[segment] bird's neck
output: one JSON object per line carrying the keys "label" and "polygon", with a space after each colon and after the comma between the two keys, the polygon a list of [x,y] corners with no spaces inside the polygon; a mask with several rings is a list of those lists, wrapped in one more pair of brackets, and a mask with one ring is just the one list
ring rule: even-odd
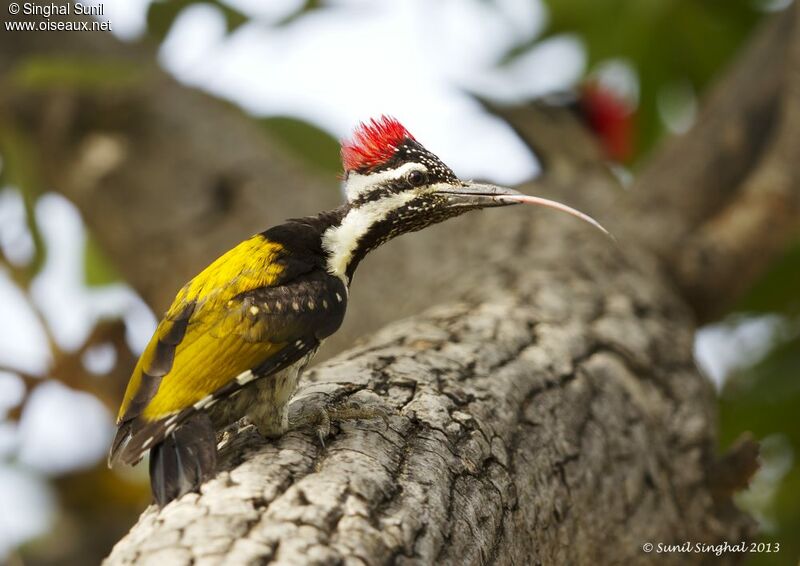
{"label": "bird's neck", "polygon": [[396,221],[403,204],[413,196],[401,193],[394,196],[362,204],[356,207],[350,206],[343,207],[343,213],[340,222],[332,225],[322,233],[322,246],[327,256],[327,266],[328,272],[340,278],[349,285],[355,270],[360,262],[369,252],[390,239],[408,230],[401,229],[401,223]]}

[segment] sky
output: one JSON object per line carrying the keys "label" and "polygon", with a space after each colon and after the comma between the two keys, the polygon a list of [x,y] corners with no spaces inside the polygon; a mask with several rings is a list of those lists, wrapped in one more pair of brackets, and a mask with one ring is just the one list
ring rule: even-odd
{"label": "sky", "polygon": [[[310,121],[339,138],[346,137],[356,123],[380,114],[393,114],[460,175],[513,185],[538,174],[537,160],[506,124],[485,112],[469,93],[476,93],[507,102],[526,99],[568,88],[584,74],[586,62],[581,42],[570,35],[547,40],[506,66],[496,64],[510,48],[534,39],[546,23],[546,10],[534,0],[500,0],[493,4],[480,0],[410,0],[379,2],[372,0],[336,0],[331,8],[310,14],[282,27],[273,26],[302,4],[301,0],[230,0],[230,4],[256,19],[227,36],[220,11],[208,5],[192,7],[182,12],[158,53],[160,64],[180,81],[230,100],[256,116],[292,116]],[[82,345],[95,323],[103,317],[123,316],[134,351],[141,351],[155,326],[155,317],[133,291],[124,284],[88,288],[82,272],[85,229],[77,208],[53,191],[39,199],[35,216],[49,251],[43,268],[26,295],[0,267],[0,366],[44,376],[51,357],[45,325],[60,348],[71,352]],[[0,559],[9,548],[49,528],[55,506],[46,477],[93,464],[105,454],[113,429],[113,415],[94,398],[49,380],[34,390],[17,427],[0,419]],[[699,332],[696,347],[698,361],[718,384],[727,372],[765,349],[773,333],[780,332],[781,321],[774,317],[714,326]],[[21,198],[13,187],[0,188],[0,246],[11,261],[24,265],[31,257],[33,244],[25,224]],[[105,0],[105,12],[115,34],[124,41],[135,41],[144,31],[147,0]],[[21,382],[14,374],[0,371],[0,417],[22,396]],[[636,90],[636,76],[623,64],[611,61],[605,67],[624,88]],[[100,375],[115,362],[102,346],[88,355],[87,365]],[[682,130],[692,121],[683,116]]]}
{"label": "sky", "polygon": [[[160,51],[161,64],[182,81],[234,101],[255,115],[290,115],[310,120],[339,138],[346,136],[357,122],[383,114],[393,115],[462,176],[488,178],[501,183],[516,183],[537,174],[536,160],[506,124],[483,111],[469,92],[492,93],[495,97],[520,98],[567,86],[583,72],[583,56],[578,42],[564,38],[550,43],[499,72],[495,63],[512,47],[531,38],[538,30],[541,14],[530,0],[505,0],[501,11],[484,2],[406,0],[402,2],[357,2],[352,0],[334,3],[339,7],[312,13],[284,27],[270,27],[258,21],[241,27],[231,37],[225,35],[225,24],[218,10],[208,5],[194,6],[182,13]],[[258,12],[261,18],[272,21],[285,16],[274,9]],[[257,4],[253,2],[242,2],[244,11]]]}

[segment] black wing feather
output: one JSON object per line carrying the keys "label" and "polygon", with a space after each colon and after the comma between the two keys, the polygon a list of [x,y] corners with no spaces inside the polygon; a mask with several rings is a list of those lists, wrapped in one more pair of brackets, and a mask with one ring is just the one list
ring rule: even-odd
{"label": "black wing feather", "polygon": [[217,460],[216,445],[216,436],[209,415],[205,413],[196,413],[189,418],[176,430],[154,446],[151,452],[150,465],[151,490],[158,505],[162,507],[171,500],[191,491],[214,474]]}

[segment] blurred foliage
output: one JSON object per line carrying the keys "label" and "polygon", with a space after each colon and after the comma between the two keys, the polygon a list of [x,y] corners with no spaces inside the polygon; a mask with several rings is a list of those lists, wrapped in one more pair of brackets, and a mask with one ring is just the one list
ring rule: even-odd
{"label": "blurred foliage", "polygon": [[[764,533],[763,541],[781,542],[783,549],[780,555],[764,554],[750,556],[748,564],[760,565],[787,564],[800,555],[800,477],[800,424],[800,309],[800,240],[782,256],[740,301],[737,309],[743,312],[766,314],[779,313],[787,318],[787,329],[778,335],[771,349],[762,359],[730,376],[723,387],[720,398],[720,446],[727,447],[744,431],[751,431],[759,438],[768,438],[778,434],[785,442],[789,457],[793,459],[791,467],[774,488],[775,492],[771,497],[752,506],[753,511],[768,518],[774,525],[774,530]],[[774,464],[768,452],[764,456],[766,468]],[[773,459],[783,457],[778,453]]]}
{"label": "blurred foliage", "polygon": [[34,203],[42,191],[42,183],[38,171],[38,152],[35,146],[20,129],[15,126],[1,105],[0,107],[0,156],[2,156],[2,167],[0,167],[0,188],[11,186],[19,189],[25,206],[27,224],[34,243],[35,252],[33,262],[23,270],[17,270],[17,280],[29,281],[41,266],[44,258],[42,237],[34,218]]}
{"label": "blurred foliage", "polygon": [[800,333],[796,333],[792,339],[774,347],[764,359],[730,377],[723,388],[720,403],[720,444],[728,447],[742,431],[751,431],[758,437],[763,439],[779,434],[786,445],[782,453],[771,455],[768,451],[763,455],[765,468],[775,467],[776,460],[787,457],[793,459],[792,465],[779,481],[770,497],[757,501],[752,510],[767,519],[774,526],[762,534],[762,541],[780,542],[782,546],[781,555],[763,554],[749,556],[748,564],[790,564],[793,557],[800,556],[800,486],[800,466],[796,465],[800,453],[800,428],[798,424],[798,409],[800,405]]}
{"label": "blurred foliage", "polygon": [[[312,124],[294,118],[278,116],[257,119],[269,136],[283,144],[285,148],[299,157],[308,165],[324,173],[340,174],[339,145],[335,138]],[[227,33],[231,33],[251,19],[220,0],[170,0],[151,3],[147,14],[148,34],[158,40],[163,40],[171,28],[180,13],[189,6],[204,5],[212,6],[219,10],[225,20]],[[273,25],[278,27],[290,24],[299,18],[312,12],[326,7],[324,0],[304,0],[301,6]]]}
{"label": "blurred foliage", "polygon": [[309,165],[325,173],[341,174],[341,164],[339,156],[339,144],[336,139],[326,132],[306,122],[291,117],[270,117],[257,120],[270,136],[280,142],[289,150],[301,158]]}
{"label": "blurred foliage", "polygon": [[225,3],[217,0],[161,0],[150,4],[147,14],[147,25],[148,33],[158,39],[163,39],[168,33],[179,14],[188,6],[205,4],[212,6],[218,9],[224,17],[228,33],[236,30],[240,26],[249,21],[248,17]]}
{"label": "blurred foliage", "polygon": [[[60,88],[75,91],[102,92],[108,89],[126,88],[138,84],[146,78],[146,72],[142,67],[123,60],[101,60],[86,57],[32,56],[25,59],[2,78],[7,87],[23,94]],[[0,154],[3,158],[0,174],[0,187],[13,186],[20,190],[25,204],[28,228],[33,238],[35,253],[34,259],[26,269],[16,273],[18,279],[30,280],[41,267],[45,252],[39,229],[34,219],[34,204],[44,191],[39,172],[43,159],[36,144],[25,135],[24,129],[15,124],[16,117],[4,111],[0,98]],[[86,274],[89,285],[106,284],[119,279],[111,264],[103,258],[94,242],[89,238],[86,251]]]}
{"label": "blurred foliage", "polygon": [[279,26],[288,25],[299,18],[313,11],[325,8],[327,4],[324,0],[304,0],[303,5],[275,25]]}
{"label": "blurred foliage", "polygon": [[84,252],[84,264],[85,282],[87,286],[94,287],[106,285],[122,280],[119,273],[100,248],[96,240],[90,235],[87,236]]}
{"label": "blurred foliage", "polygon": [[[251,19],[223,1],[215,0],[160,0],[150,4],[147,15],[147,22],[148,34],[161,41],[168,33],[181,11],[190,6],[206,4],[218,8],[225,19],[227,32],[231,33]],[[299,18],[311,12],[326,7],[326,0],[304,0],[302,5],[274,25],[278,27],[290,24]]]}
{"label": "blurred foliage", "polygon": [[131,523],[151,501],[149,485],[140,478],[128,478],[109,472],[105,463],[100,461],[96,466],[54,478],[53,483],[59,498],[59,513],[52,528],[48,533],[25,544],[9,564],[34,564],[38,566],[55,566],[99,564],[108,554],[110,547],[130,529]]}
{"label": "blurred foliage", "polygon": [[767,272],[742,299],[737,307],[738,311],[767,313],[780,312],[795,317],[800,315],[800,239],[776,261]]}
{"label": "blurred foliage", "polygon": [[[641,156],[650,149],[664,132],[665,126],[658,111],[658,97],[670,88],[688,81],[698,94],[738,49],[763,14],[754,0],[544,0],[549,10],[549,22],[544,37],[567,33],[577,34],[585,44],[590,72],[599,63],[612,59],[621,59],[632,65],[639,77],[639,106],[637,112],[637,151],[634,157]],[[512,55],[524,52],[522,45]]]}
{"label": "blurred foliage", "polygon": [[111,87],[117,88],[136,84],[143,79],[143,70],[138,66],[122,60],[98,60],[94,58],[59,57],[29,57],[11,73],[10,79],[17,86],[30,89],[50,89],[54,87],[66,87],[77,90],[87,90],[95,92],[100,89]]}
{"label": "blurred foliage", "polygon": [[[42,92],[69,96],[74,93],[106,94],[112,89],[128,88],[139,84],[145,77],[144,70],[125,61],[53,56],[27,57],[0,77],[5,95],[0,97],[0,191],[9,186],[18,190],[25,207],[25,221],[34,245],[34,258],[25,265],[13,265],[0,252],[0,266],[27,298],[30,284],[41,269],[48,252],[35,216],[36,205],[40,197],[51,188],[45,184],[42,173],[47,157],[24,123],[25,118],[8,111],[4,104],[13,97],[25,97]],[[51,484],[60,503],[55,529],[45,537],[28,543],[9,559],[16,563],[57,564],[98,563],[150,498],[146,483],[131,481],[108,471],[103,461],[94,468],[52,478]],[[38,319],[40,327],[45,330],[47,345],[53,359],[46,375],[72,389],[90,393],[114,412],[134,359],[124,339],[125,330],[120,321],[105,321],[98,324],[85,344],[75,353],[60,350],[44,318],[32,300],[27,307]],[[100,250],[96,241],[89,234],[83,256],[85,283],[97,286],[120,280],[116,272]],[[119,362],[111,374],[101,379],[88,374],[83,363],[83,353],[96,344],[112,344]],[[11,426],[21,418],[30,396],[47,379],[5,367],[21,378],[25,387],[25,399],[0,419],[0,425]],[[13,450],[4,457],[4,466],[17,466]],[[85,508],[92,501],[97,502],[93,510]]]}

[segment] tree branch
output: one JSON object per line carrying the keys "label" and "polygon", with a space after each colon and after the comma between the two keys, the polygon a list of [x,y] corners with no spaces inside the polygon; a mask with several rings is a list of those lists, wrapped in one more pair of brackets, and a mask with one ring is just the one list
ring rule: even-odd
{"label": "tree branch", "polygon": [[694,369],[690,315],[670,290],[655,282],[653,263],[643,260],[635,267],[604,243],[563,231],[547,251],[528,253],[528,262],[573,249],[556,268],[516,271],[502,284],[491,278],[483,293],[494,300],[448,305],[385,329],[361,346],[317,368],[303,396],[347,397],[392,408],[389,429],[379,421],[346,425],[323,449],[311,434],[291,433],[271,444],[249,429],[229,441],[221,474],[203,487],[201,495],[190,495],[160,511],[150,508],[127,537],[116,546],[106,564],[248,563],[254,560],[312,564],[353,563],[501,564],[642,562],[642,543],[691,539],[710,543],[741,540],[750,524],[730,507],[730,501],[715,502],[706,484],[707,468],[713,460],[713,389]]}
{"label": "tree branch", "polygon": [[709,320],[722,314],[753,284],[769,265],[800,232],[800,171],[795,163],[800,152],[800,9],[796,4],[771,19],[756,35],[731,68],[713,88],[696,125],[685,135],[676,137],[654,157],[639,177],[633,190],[628,233],[659,254],[701,320]]}

